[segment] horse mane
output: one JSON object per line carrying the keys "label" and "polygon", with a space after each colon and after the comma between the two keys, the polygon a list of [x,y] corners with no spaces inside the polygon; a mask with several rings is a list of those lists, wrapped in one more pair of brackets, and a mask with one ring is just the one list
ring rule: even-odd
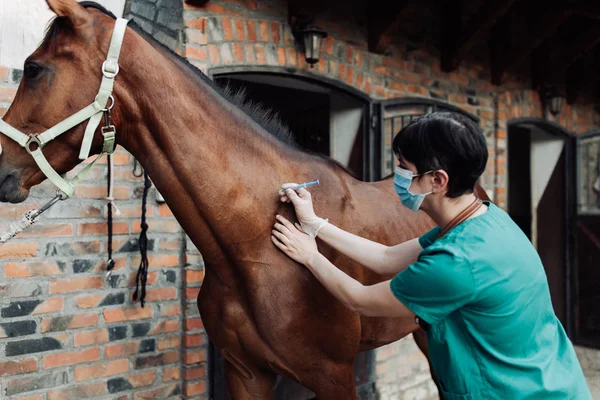
{"label": "horse mane", "polygon": [[[148,33],[138,24],[131,19],[128,25],[155,47],[163,51],[165,55],[169,57],[214,90],[222,97],[241,110],[273,137],[295,150],[318,157],[331,166],[340,168],[352,177],[357,178],[355,173],[333,158],[300,147],[296,142],[291,130],[281,120],[277,112],[270,108],[266,108],[263,104],[255,102],[248,98],[245,88],[235,90],[227,85],[223,87],[218,85],[193,64],[156,39]],[[53,21],[46,34],[45,42],[52,43],[53,39],[57,36],[60,29],[64,28],[65,18],[59,17]],[[116,20],[116,15],[100,4],[93,1],[82,1],[78,3],[85,8],[96,9],[109,17]]]}

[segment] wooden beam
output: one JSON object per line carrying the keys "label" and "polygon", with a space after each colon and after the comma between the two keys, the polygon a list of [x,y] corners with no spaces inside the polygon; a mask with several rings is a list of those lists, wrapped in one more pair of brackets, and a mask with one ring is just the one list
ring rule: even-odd
{"label": "wooden beam", "polygon": [[460,40],[460,35],[462,30],[461,19],[461,7],[460,0],[445,0],[440,6],[441,36],[440,40],[441,48],[441,54],[440,67],[443,72],[450,72],[458,68],[457,58],[456,57]]}
{"label": "wooden beam", "polygon": [[[489,31],[517,0],[497,0],[495,1],[486,1],[464,26],[458,38],[458,43],[446,50],[450,53],[445,57],[446,61],[442,63],[442,67],[446,73],[457,69],[461,61],[475,45],[482,41],[487,35]],[[442,15],[443,20],[448,18],[453,24],[460,20],[460,18],[452,20],[446,13]]]}
{"label": "wooden beam", "polygon": [[369,51],[374,53],[383,54],[387,49],[391,43],[394,34],[400,24],[401,13],[409,1],[403,0],[396,0],[387,4],[386,1],[374,1],[372,0],[368,2],[367,14],[368,24],[368,43]]}
{"label": "wooden beam", "polygon": [[562,51],[555,52],[549,62],[552,67],[552,77],[559,80],[563,78],[568,68],[600,43],[600,23],[598,23],[577,29],[577,34],[572,38],[570,38],[565,49]]}
{"label": "wooden beam", "polygon": [[554,32],[560,24],[564,22],[569,17],[570,13],[558,7],[549,7],[545,13],[541,15],[535,24],[529,29],[529,33],[520,39],[512,48],[505,51],[502,49],[494,49],[491,42],[491,51],[495,53],[502,52],[496,56],[491,56],[494,60],[491,65],[492,73],[492,83],[496,85],[501,84],[503,76],[509,68],[520,65],[529,56],[533,50],[541,44],[543,40]]}

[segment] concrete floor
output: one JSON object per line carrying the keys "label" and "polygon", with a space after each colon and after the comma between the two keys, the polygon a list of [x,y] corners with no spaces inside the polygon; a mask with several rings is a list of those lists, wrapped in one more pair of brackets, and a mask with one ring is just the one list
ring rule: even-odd
{"label": "concrete floor", "polygon": [[594,400],[600,400],[600,350],[593,349],[580,346],[575,346],[575,349],[583,370]]}

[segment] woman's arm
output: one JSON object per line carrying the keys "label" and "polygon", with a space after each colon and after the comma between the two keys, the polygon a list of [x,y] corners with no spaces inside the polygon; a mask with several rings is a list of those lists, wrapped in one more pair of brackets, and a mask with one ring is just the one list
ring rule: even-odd
{"label": "woman's arm", "polygon": [[389,246],[378,243],[343,230],[321,218],[317,217],[314,211],[310,192],[303,188],[297,192],[288,188],[296,184],[291,183],[282,185],[286,192],[281,197],[282,202],[291,202],[294,206],[297,218],[300,222],[303,231],[313,237],[317,236],[335,249],[371,270],[382,275],[394,274],[403,270],[411,263],[417,260],[422,248],[417,238],[394,246]]}
{"label": "woman's arm", "polygon": [[318,232],[318,237],[331,246],[340,252],[375,272],[382,275],[395,274],[405,269],[409,265],[417,260],[422,248],[417,238],[392,246],[387,246],[353,234],[343,230],[330,223],[326,223]]}
{"label": "woman's arm", "polygon": [[360,315],[369,316],[392,317],[407,317],[414,316],[413,312],[397,299],[392,293],[389,280],[373,285],[365,286],[346,274],[334,265],[324,256],[318,252],[315,239],[301,232],[283,217],[278,217],[280,224],[276,224],[272,238],[273,243],[288,256],[298,262],[305,265],[328,291],[349,308]]}

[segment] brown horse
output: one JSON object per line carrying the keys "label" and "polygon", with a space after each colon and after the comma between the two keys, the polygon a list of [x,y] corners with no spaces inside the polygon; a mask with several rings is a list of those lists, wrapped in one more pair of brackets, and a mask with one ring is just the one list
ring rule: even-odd
{"label": "brown horse", "polygon": [[[289,377],[312,390],[319,399],[356,399],[352,365],[357,353],[382,346],[414,333],[421,349],[427,354],[423,333],[412,319],[366,318],[353,313],[330,295],[306,269],[295,263],[272,244],[269,237],[277,213],[295,221],[291,205],[279,203],[278,191],[282,182],[303,182],[318,178],[322,183],[311,190],[317,213],[343,229],[390,246],[418,236],[434,225],[426,215],[413,213],[400,205],[390,179],[372,183],[361,182],[332,159],[308,153],[294,146],[288,133],[265,113],[218,89],[208,78],[184,60],[131,26],[125,33],[120,62],[121,71],[115,81],[113,121],[117,129],[117,142],[140,161],[184,229],[205,258],[206,276],[197,301],[207,333],[226,360],[226,380],[233,399],[271,399],[277,374]],[[41,132],[75,113],[95,98],[101,78],[100,67],[105,59],[115,21],[101,6],[68,0],[46,0],[57,16],[40,47],[28,58],[18,92],[4,120],[24,133]],[[20,202],[26,199],[30,188],[46,178],[28,153],[16,143],[2,135],[3,153],[0,158],[0,201]],[[79,164],[78,153],[85,127],[80,123],[42,149],[52,167],[62,174]],[[338,267],[367,286],[392,277],[377,275],[319,242],[320,250]],[[92,143],[92,153],[99,154],[103,145],[99,128]]]}

